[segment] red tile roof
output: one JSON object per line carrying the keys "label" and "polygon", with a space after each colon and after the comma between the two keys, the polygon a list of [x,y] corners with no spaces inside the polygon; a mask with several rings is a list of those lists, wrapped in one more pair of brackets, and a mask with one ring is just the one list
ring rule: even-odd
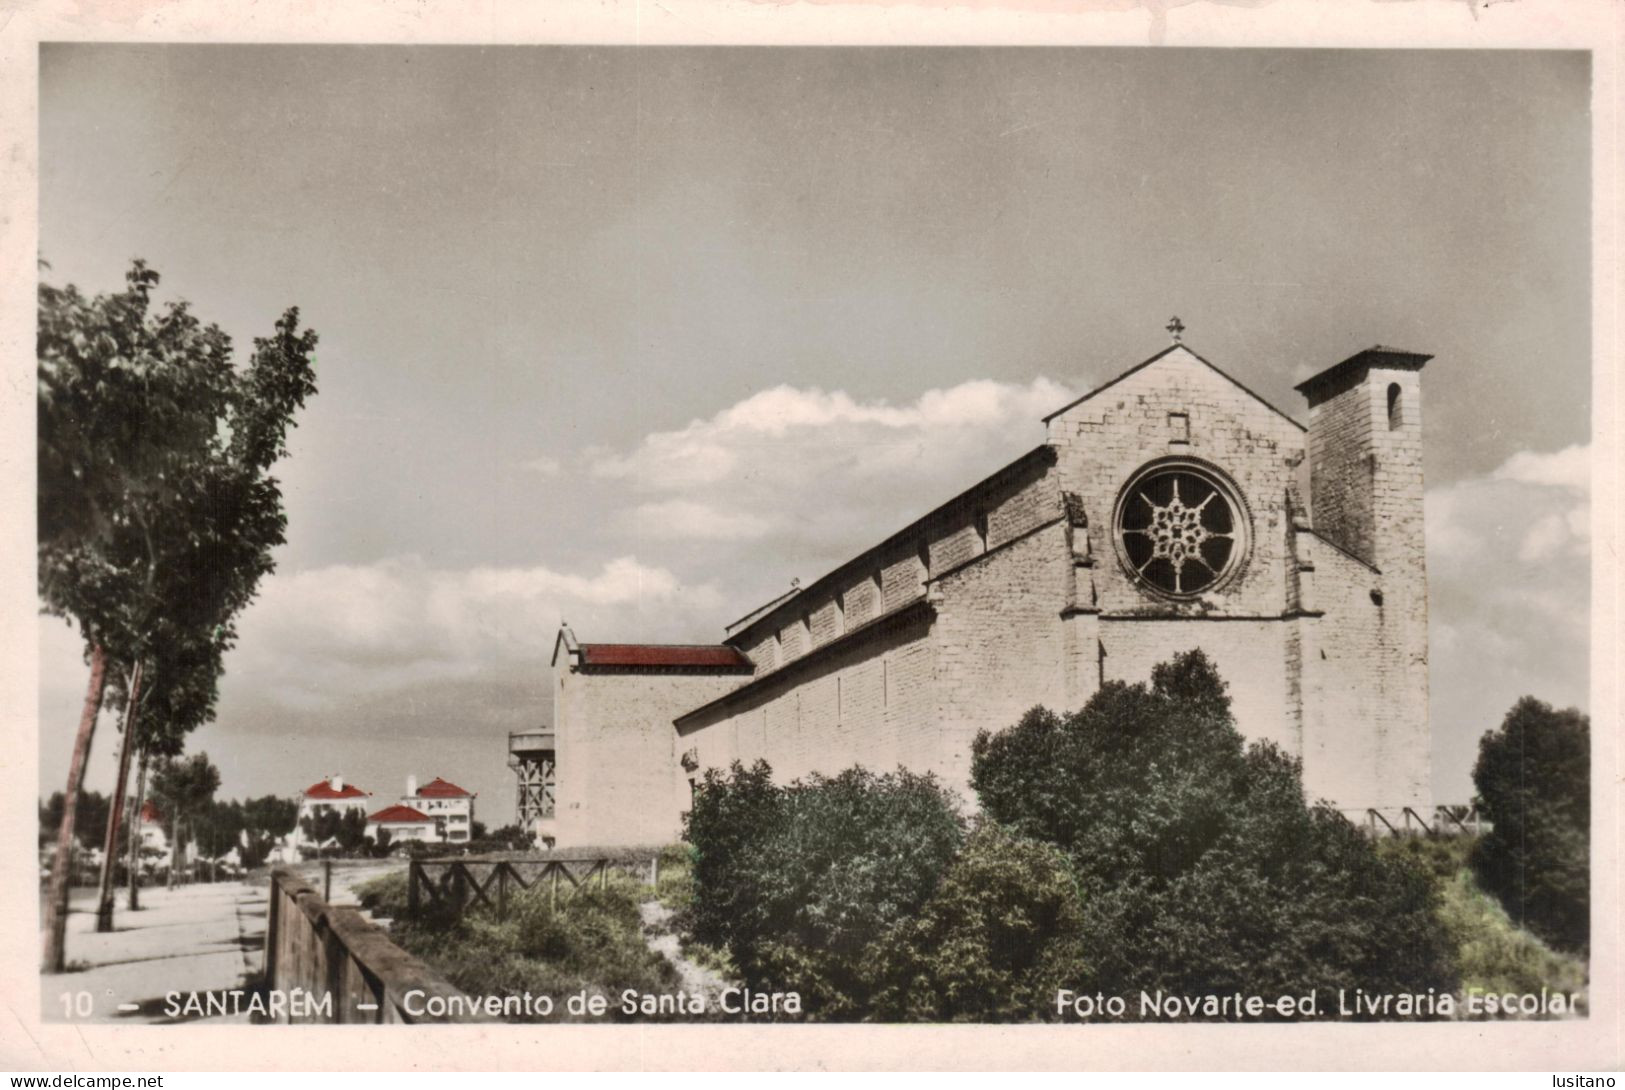
{"label": "red tile roof", "polygon": [[346,784],[342,790],[334,790],[329,780],[322,780],[312,785],[304,791],[304,797],[314,799],[333,799],[367,797],[371,794],[351,784]]}
{"label": "red tile roof", "polygon": [[406,805],[393,805],[370,815],[369,820],[376,823],[393,823],[426,822],[433,820],[428,816]]}
{"label": "red tile roof", "polygon": [[748,669],[752,667],[751,661],[735,648],[727,645],[664,645],[608,644],[581,644],[583,664],[589,666],[665,667],[703,667]]}
{"label": "red tile roof", "polygon": [[442,778],[438,777],[418,789],[418,797],[449,798],[472,797],[470,792]]}
{"label": "red tile roof", "polygon": [[140,811],[140,817],[141,821],[149,823],[162,823],[162,815],[152,800],[145,800]]}

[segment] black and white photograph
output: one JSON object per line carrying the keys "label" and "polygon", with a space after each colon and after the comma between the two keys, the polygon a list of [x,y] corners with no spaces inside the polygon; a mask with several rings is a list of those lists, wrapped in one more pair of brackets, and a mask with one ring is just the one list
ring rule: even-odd
{"label": "black and white photograph", "polygon": [[[757,1052],[639,1063],[805,1067],[806,1027],[934,1027],[946,1050],[913,1066],[985,1066],[953,1043],[990,1025],[1043,1035],[1044,1066],[1093,1066],[1092,1044],[1146,1025],[1172,1044],[1204,1034],[1453,1033],[1449,1066],[1530,1067],[1617,1062],[1616,778],[1611,733],[1618,663],[1612,636],[1616,394],[1603,360],[1597,216],[1599,53],[1586,47],[1187,43],[1159,7],[1155,42],[848,41],[419,40],[70,33],[32,43],[37,198],[8,349],[8,451],[17,451],[7,629],[38,650],[14,677],[12,778],[33,792],[11,824],[19,926],[38,913],[7,995],[48,1033],[140,1034],[143,1049],[247,1037],[265,1055],[309,1026],[428,1052],[417,1068],[485,1066],[431,1051],[438,1034],[746,1032]],[[1508,5],[1460,5],[1462,27],[1516,17]],[[1383,1065],[1359,1052],[1322,1055],[1320,1067]]]}

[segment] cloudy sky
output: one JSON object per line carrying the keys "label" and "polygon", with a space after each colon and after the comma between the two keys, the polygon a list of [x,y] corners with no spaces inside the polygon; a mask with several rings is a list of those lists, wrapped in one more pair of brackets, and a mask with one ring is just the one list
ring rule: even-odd
{"label": "cloudy sky", "polygon": [[[1588,70],[1584,54],[1510,52],[252,47],[44,46],[41,58],[41,251],[54,281],[113,291],[136,255],[245,347],[291,303],[320,334],[319,384],[282,467],[290,535],[229,659],[219,719],[194,738],[223,770],[223,794],[291,793],[331,772],[387,796],[409,775],[444,775],[476,791],[493,825],[511,814],[504,732],[548,720],[548,658],[561,616],[585,639],[703,641],[798,577],[810,579],[1043,440],[1040,416],[1165,346],[1168,317],[1186,321],[1188,344],[1303,421],[1294,382],[1376,341],[1436,354],[1424,375],[1436,785],[1441,799],[1465,799],[1475,741],[1521,693],[1584,706],[1587,683],[1590,368]],[[41,791],[60,789],[86,672],[71,630],[41,620]],[[102,733],[89,783],[110,787],[114,735]]]}

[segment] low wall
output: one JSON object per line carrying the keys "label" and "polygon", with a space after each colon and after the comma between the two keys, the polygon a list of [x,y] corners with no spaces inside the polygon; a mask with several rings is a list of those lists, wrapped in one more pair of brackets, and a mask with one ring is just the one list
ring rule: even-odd
{"label": "low wall", "polygon": [[371,1023],[468,1022],[487,1020],[466,1015],[431,1017],[420,1012],[429,1009],[467,1010],[466,998],[458,989],[390,940],[386,932],[362,916],[356,908],[332,906],[323,900],[319,889],[290,868],[280,867],[272,871],[269,899],[265,973],[267,986],[274,993],[290,994],[299,988],[316,1002],[286,1005],[278,1022]]}

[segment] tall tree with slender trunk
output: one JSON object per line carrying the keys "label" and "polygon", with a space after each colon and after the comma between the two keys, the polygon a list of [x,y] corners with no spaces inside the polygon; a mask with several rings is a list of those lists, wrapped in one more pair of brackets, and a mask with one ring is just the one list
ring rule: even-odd
{"label": "tall tree with slender trunk", "polygon": [[[139,705],[169,687],[185,689],[194,712],[150,727],[173,740],[211,716],[223,654],[236,639],[232,622],[274,566],[270,551],[283,542],[286,524],[278,483],[268,470],[286,451],[285,436],[296,412],[314,391],[314,332],[298,330],[298,312],[290,308],[277,323],[275,336],[258,340],[251,366],[239,372],[231,363],[231,341],[215,326],[202,326],[181,301],[153,313],[149,301],[159,277],[138,260],[128,275],[126,292],[87,299],[75,289],[41,285],[39,316],[39,581],[44,610],[77,624],[90,652],[91,675],[66,792],[69,813],[80,788],[112,661],[149,672],[148,697],[125,692],[137,745],[146,734]],[[60,852],[49,891],[43,963],[48,972],[63,969],[68,885],[67,856]],[[201,665],[155,669],[165,648],[207,648]],[[115,845],[122,807],[113,808],[106,840]]]}
{"label": "tall tree with slender trunk", "polygon": [[140,753],[136,793],[131,807],[127,833],[128,848],[127,853],[128,909],[133,912],[140,910],[139,895],[141,872],[140,861],[142,842],[141,827],[146,800],[146,786],[149,755],[146,746],[141,746]]}
{"label": "tall tree with slender trunk", "polygon": [[107,819],[100,879],[100,892],[97,915],[97,932],[110,932],[113,928],[113,879],[118,850],[119,817],[124,806],[126,783],[133,750],[136,744],[136,718],[139,707],[141,684],[142,660],[137,658],[128,682],[128,695],[125,722],[120,748],[120,754],[112,801]]}

